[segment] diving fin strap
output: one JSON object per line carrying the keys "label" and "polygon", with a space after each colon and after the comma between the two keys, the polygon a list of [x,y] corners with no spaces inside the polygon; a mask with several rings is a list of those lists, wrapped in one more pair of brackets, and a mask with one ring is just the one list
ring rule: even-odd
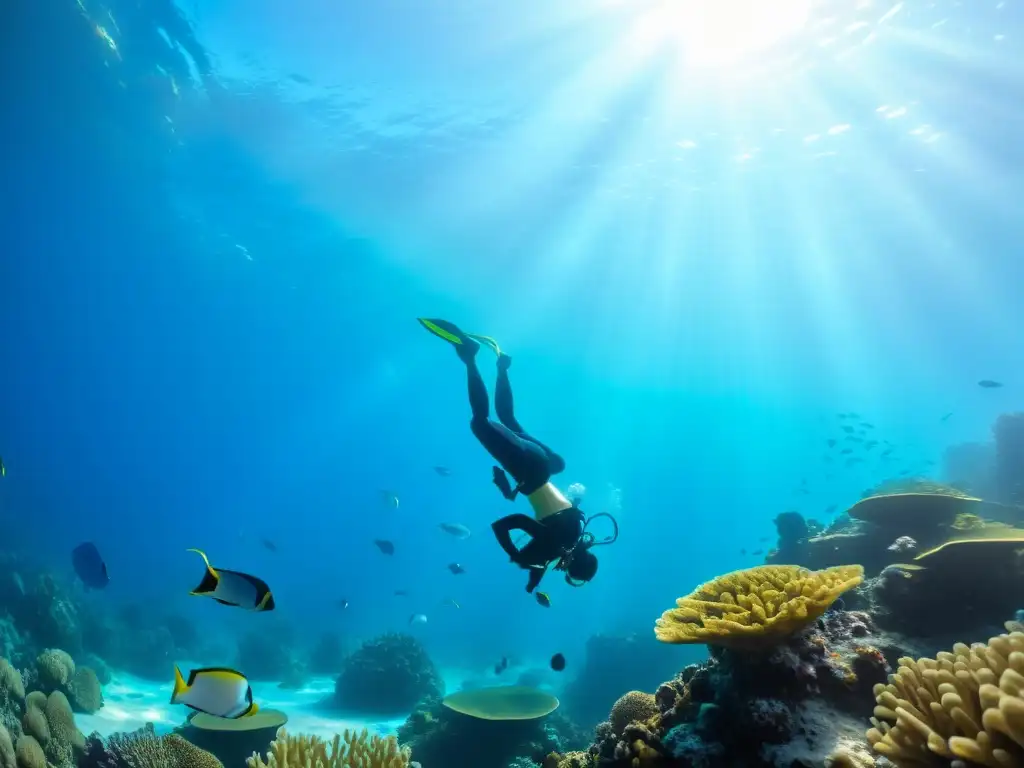
{"label": "diving fin strap", "polygon": [[466,333],[466,336],[479,342],[490,348],[494,353],[495,355],[500,357],[502,353],[496,340],[492,337],[482,335]]}

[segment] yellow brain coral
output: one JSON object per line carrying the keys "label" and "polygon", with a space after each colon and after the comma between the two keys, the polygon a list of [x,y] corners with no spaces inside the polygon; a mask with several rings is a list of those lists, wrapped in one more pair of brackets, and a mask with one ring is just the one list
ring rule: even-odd
{"label": "yellow brain coral", "polygon": [[703,585],[689,595],[677,600],[677,608],[666,611],[656,623],[655,634],[661,642],[681,644],[700,643],[716,646],[752,648],[774,643],[802,629],[822,615],[839,596],[863,581],[863,568],[859,565],[838,566],[819,571],[812,571],[791,565],[768,565],[729,573]]}
{"label": "yellow brain coral", "polygon": [[654,695],[638,691],[630,691],[616,701],[611,710],[609,720],[615,734],[622,735],[629,724],[636,722],[643,722],[658,714],[658,710]]}
{"label": "yellow brain coral", "polygon": [[939,653],[935,659],[900,659],[896,673],[890,676],[888,684],[877,684],[874,689],[877,706],[867,738],[874,750],[902,768],[925,766],[947,766],[951,763],[990,766],[1024,766],[1024,633],[1012,631],[969,647],[959,643],[949,652]]}
{"label": "yellow brain coral", "polygon": [[410,750],[399,746],[394,736],[382,737],[368,732],[365,728],[360,732],[346,730],[341,734],[335,735],[331,743],[314,736],[299,735],[290,737],[282,727],[271,747],[265,763],[260,755],[255,754],[247,760],[248,768],[408,768],[411,757]]}

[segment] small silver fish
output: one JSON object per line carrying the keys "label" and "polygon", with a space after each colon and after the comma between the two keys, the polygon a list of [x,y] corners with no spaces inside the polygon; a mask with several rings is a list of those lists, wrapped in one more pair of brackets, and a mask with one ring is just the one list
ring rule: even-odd
{"label": "small silver fish", "polygon": [[443,522],[437,526],[444,532],[458,539],[466,539],[470,537],[471,531],[466,526],[459,523],[451,523]]}
{"label": "small silver fish", "polygon": [[422,614],[414,614],[410,616],[409,623],[410,626],[420,624],[426,624],[428,620],[426,615]]}

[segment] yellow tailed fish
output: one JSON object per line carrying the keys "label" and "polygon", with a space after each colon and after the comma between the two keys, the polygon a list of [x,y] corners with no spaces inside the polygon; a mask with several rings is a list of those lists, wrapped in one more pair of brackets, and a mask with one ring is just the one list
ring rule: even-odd
{"label": "yellow tailed fish", "polygon": [[192,548],[187,551],[198,553],[203,558],[205,569],[203,577],[198,586],[189,593],[194,596],[207,596],[222,604],[260,612],[274,610],[275,604],[271,590],[265,581],[249,574],[212,567],[205,553],[200,550]]}
{"label": "yellow tailed fish", "polygon": [[187,681],[183,677],[179,668],[174,666],[174,683],[170,703],[175,704],[182,704],[192,709],[216,717],[235,719],[255,715],[259,708],[254,702],[251,687],[244,675],[232,669],[217,667],[197,669],[191,671]]}

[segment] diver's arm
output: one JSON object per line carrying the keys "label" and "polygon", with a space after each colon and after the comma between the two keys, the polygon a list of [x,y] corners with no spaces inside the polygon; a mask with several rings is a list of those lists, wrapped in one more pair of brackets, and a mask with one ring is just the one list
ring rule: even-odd
{"label": "diver's arm", "polygon": [[505,499],[510,501],[514,501],[518,492],[518,487],[513,489],[505,472],[499,466],[492,466],[492,480],[502,494]]}
{"label": "diver's arm", "polygon": [[513,561],[517,561],[521,551],[516,548],[511,539],[511,530],[522,530],[535,539],[543,533],[543,526],[530,516],[521,513],[517,513],[502,518],[492,523],[492,529],[500,546],[510,557]]}

